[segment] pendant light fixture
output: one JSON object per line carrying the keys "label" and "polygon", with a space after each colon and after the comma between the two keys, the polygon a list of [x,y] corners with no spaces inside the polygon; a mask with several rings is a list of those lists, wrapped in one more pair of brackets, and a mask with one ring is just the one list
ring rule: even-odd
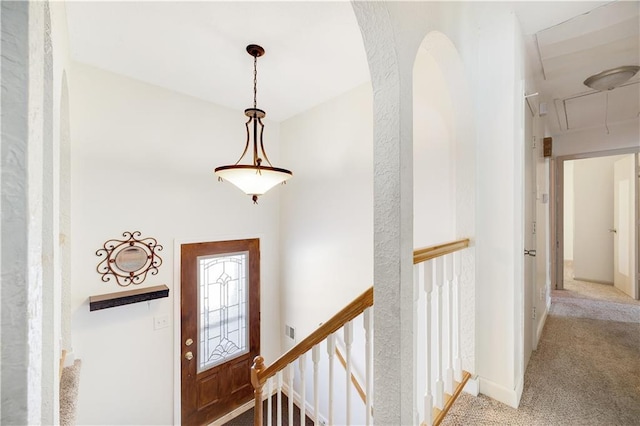
{"label": "pendant light fixture", "polygon": [[[263,137],[264,125],[262,120],[266,115],[265,111],[257,108],[257,58],[265,54],[265,50],[260,46],[252,44],[246,47],[247,52],[254,58],[254,74],[253,87],[254,101],[253,108],[248,108],[244,112],[249,119],[245,124],[247,135],[246,143],[243,153],[235,164],[217,167],[214,172],[220,180],[226,180],[233,184],[246,194],[252,196],[252,200],[257,204],[258,196],[262,195],[276,185],[284,182],[292,177],[292,172],[282,168],[273,167],[267,156],[264,148]],[[248,153],[251,141],[253,142],[252,164],[239,164]]]}

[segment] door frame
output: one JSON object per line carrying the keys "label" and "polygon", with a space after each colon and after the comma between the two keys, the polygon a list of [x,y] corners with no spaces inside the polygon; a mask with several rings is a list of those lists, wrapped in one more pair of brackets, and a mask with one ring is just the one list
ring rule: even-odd
{"label": "door frame", "polygon": [[[537,236],[533,231],[533,223],[537,223],[537,203],[536,190],[538,178],[537,173],[537,159],[539,152],[538,146],[542,139],[537,134],[538,118],[527,97],[525,99],[528,109],[531,115],[527,115],[526,108],[524,112],[523,141],[523,172],[524,176],[523,183],[523,245],[525,250],[537,250]],[[524,315],[523,320],[523,369],[522,374],[524,375],[532,354],[537,348],[537,320],[533,318],[532,313],[536,306],[537,270],[536,257],[529,256],[522,253],[523,259],[522,267],[523,279],[523,287],[522,302]],[[527,262],[529,262],[529,274],[527,274]],[[527,328],[530,334],[527,344]],[[528,297],[531,306],[526,306]]]}
{"label": "door frame", "polygon": [[[178,238],[174,238],[173,287],[173,297],[174,301],[173,320],[173,387],[173,425],[181,425],[181,367],[182,357],[181,334],[181,248],[182,244],[203,243],[217,241],[256,239],[263,241],[267,237],[262,233],[235,233],[231,234],[218,234],[206,237]],[[260,267],[262,272],[262,262],[263,256],[260,256]]]}
{"label": "door frame", "polygon": [[[556,260],[552,264],[552,285],[555,284],[555,289],[560,290],[564,289],[564,161],[619,155],[632,154],[640,153],[640,148],[633,147],[581,153],[563,156],[555,157],[555,168],[551,168],[553,175],[551,180],[555,182],[553,202],[553,207],[555,210],[555,230],[551,244],[552,258]],[[640,215],[640,196],[636,193],[636,219],[635,217],[636,254],[640,248],[640,241],[638,241],[638,219]],[[638,166],[636,161],[636,173],[638,173]],[[639,286],[637,276],[635,285]]]}

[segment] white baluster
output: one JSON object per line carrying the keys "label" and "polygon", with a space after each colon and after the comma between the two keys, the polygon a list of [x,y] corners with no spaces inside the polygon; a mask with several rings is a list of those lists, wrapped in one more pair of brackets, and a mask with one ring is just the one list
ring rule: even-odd
{"label": "white baluster", "polygon": [[447,361],[447,368],[445,378],[445,386],[446,392],[452,395],[454,387],[453,384],[453,342],[454,334],[453,330],[454,326],[453,321],[453,281],[454,275],[453,258],[453,254],[448,254],[445,259],[447,287],[448,295],[447,299],[448,305],[447,338],[448,342]]}
{"label": "white baluster", "polygon": [[335,334],[330,334],[327,339],[327,349],[329,361],[329,384],[328,388],[329,392],[328,401],[328,421],[329,425],[334,425],[333,416],[333,380],[334,376],[333,372],[335,349]]}
{"label": "white baluster", "polygon": [[365,345],[365,379],[366,401],[366,425],[368,426],[372,425],[372,403],[373,391],[372,368],[372,346],[373,341],[372,337],[373,323],[373,316],[370,308],[366,308],[364,312]]}
{"label": "white baluster", "polygon": [[436,325],[437,347],[437,368],[436,393],[436,404],[438,408],[442,410],[444,406],[444,390],[442,358],[443,358],[442,330],[443,326],[442,301],[443,272],[444,266],[442,257],[438,257],[435,264],[436,274],[437,300],[437,321]]}
{"label": "white baluster", "polygon": [[319,425],[319,410],[318,375],[320,356],[320,345],[315,345],[312,350],[313,372],[314,403],[314,425]]}
{"label": "white baluster", "polygon": [[300,378],[301,388],[301,392],[300,397],[301,395],[300,410],[300,424],[305,426],[306,422],[306,383],[305,379],[306,375],[306,353],[300,356],[298,360],[299,361],[299,365],[301,377]]}
{"label": "white baluster", "polygon": [[351,369],[352,371],[351,362],[351,350],[353,339],[353,326],[352,321],[347,322],[343,327],[344,333],[344,337],[346,352],[346,420],[346,424],[349,425],[351,424]]}
{"label": "white baluster", "polygon": [[268,383],[267,405],[267,426],[272,426],[272,401],[271,397],[273,393],[273,378],[269,378]]}
{"label": "white baluster", "polygon": [[431,373],[432,366],[431,323],[431,317],[432,313],[431,308],[431,298],[433,287],[433,261],[431,260],[423,262],[423,268],[424,290],[426,294],[426,301],[425,324],[426,337],[425,341],[426,347],[426,365],[425,369],[426,373],[426,387],[424,401],[425,422],[427,426],[432,426],[433,403]]}
{"label": "white baluster", "polygon": [[455,340],[454,369],[455,379],[459,384],[462,380],[461,349],[460,347],[461,341],[461,304],[460,299],[461,263],[462,253],[457,251],[454,255],[455,281],[454,282],[455,290],[454,288],[455,297],[454,301],[455,307],[455,319],[456,325],[454,329],[455,333]]}
{"label": "white baluster", "polygon": [[293,426],[294,404],[294,386],[293,388],[295,370],[293,362],[289,366],[289,380],[288,385],[289,389],[288,406],[288,424]]}
{"label": "white baluster", "polygon": [[[282,426],[282,399],[283,377],[283,371],[277,372],[277,387],[278,391],[277,396],[277,409],[276,407],[277,415],[277,426]],[[289,372],[289,383],[292,383],[293,377],[291,369]]]}
{"label": "white baluster", "polygon": [[[412,321],[412,329],[417,331],[419,302],[419,295],[420,269],[418,265],[414,265],[413,270],[413,298]],[[418,379],[417,375],[418,367],[418,338],[417,333],[415,333],[412,340],[413,362],[413,366],[412,370],[415,374],[412,374],[413,384],[413,389],[418,390]],[[413,415],[414,419],[413,423],[417,425],[420,424],[419,418],[418,401],[416,397],[413,409]]]}

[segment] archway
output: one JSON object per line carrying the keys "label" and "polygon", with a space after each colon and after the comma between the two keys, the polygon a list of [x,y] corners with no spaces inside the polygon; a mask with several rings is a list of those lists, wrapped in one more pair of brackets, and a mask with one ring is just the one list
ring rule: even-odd
{"label": "archway", "polygon": [[[470,98],[463,66],[456,46],[443,32],[431,31],[426,35],[417,51],[413,68],[413,196],[414,223],[413,230],[415,248],[447,242],[474,235],[475,206],[474,173],[475,150]],[[474,371],[474,307],[475,301],[473,251],[464,252],[465,279],[462,283],[461,307],[466,319],[462,322],[462,360],[464,368]],[[425,389],[425,365],[417,362],[418,394]],[[424,336],[424,310],[419,310],[418,327],[418,336]],[[417,358],[425,360],[424,345],[419,344]],[[424,418],[423,407],[419,403],[420,418]],[[420,303],[424,303],[424,292],[420,292]]]}

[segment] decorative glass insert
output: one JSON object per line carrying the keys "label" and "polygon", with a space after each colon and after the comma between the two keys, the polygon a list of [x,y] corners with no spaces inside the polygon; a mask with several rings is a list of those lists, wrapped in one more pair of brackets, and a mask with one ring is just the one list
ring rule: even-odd
{"label": "decorative glass insert", "polygon": [[242,252],[198,257],[198,298],[199,314],[198,319],[199,343],[198,372],[201,372],[249,352],[248,331],[249,312],[248,297],[249,281],[248,270],[249,252]]}

